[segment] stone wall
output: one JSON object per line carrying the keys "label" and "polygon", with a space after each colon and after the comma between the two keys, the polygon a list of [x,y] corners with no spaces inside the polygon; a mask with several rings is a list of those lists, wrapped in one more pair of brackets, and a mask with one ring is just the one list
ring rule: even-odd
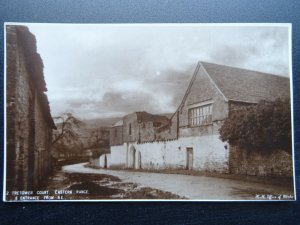
{"label": "stone wall", "polygon": [[129,143],[122,146],[111,146],[111,156],[112,154],[111,163],[112,167],[119,168],[152,169],[187,169],[187,153],[188,149],[192,149],[193,154],[190,169],[208,172],[215,172],[228,173],[228,151],[226,147],[226,143],[220,141],[217,135],[210,135],[212,136],[190,137],[179,138],[178,140],[166,141],[158,141],[140,144],[136,143]]}
{"label": "stone wall", "polygon": [[6,162],[7,167],[6,182],[6,186],[7,190],[32,190],[38,185],[39,181],[49,173],[51,169],[49,149],[49,145],[51,141],[51,130],[55,127],[50,114],[49,104],[45,93],[46,89],[42,72],[43,66],[40,56],[36,52],[36,48],[35,37],[23,26],[7,26],[6,29],[6,59],[7,63],[6,72],[6,100],[7,140],[6,151],[7,155]]}
{"label": "stone wall", "polygon": [[[176,118],[171,121],[166,117],[158,115],[154,115],[144,112],[136,112],[123,117],[123,143],[133,142],[137,142],[141,143],[164,139],[162,140],[172,139],[177,137],[176,128]],[[116,143],[120,144],[118,140],[114,140],[110,143]]]}
{"label": "stone wall", "polygon": [[123,126],[115,126],[110,128],[110,146],[122,145],[123,143]]}
{"label": "stone wall", "polygon": [[52,140],[52,129],[46,121],[45,116],[43,112],[43,105],[42,105],[40,97],[36,97],[34,113],[35,127],[35,149],[34,147],[35,152],[34,155],[35,161],[34,166],[35,164],[34,172],[35,182],[34,186],[37,186],[39,181],[40,182],[43,178],[43,176],[48,175],[51,171],[51,163],[50,144]]}
{"label": "stone wall", "polygon": [[211,102],[212,106],[212,121],[221,121],[228,117],[228,104],[223,96],[212,82],[202,67],[200,67],[195,77],[191,87],[187,91],[186,95],[182,104],[179,108],[178,112],[179,116],[179,128],[190,128],[192,133],[190,136],[194,136],[195,134],[192,130],[198,128],[189,127],[188,118],[188,109],[194,104],[209,102]]}
{"label": "stone wall", "polygon": [[[216,172],[228,172],[228,155],[227,144],[220,141],[218,131],[222,124],[222,122],[228,115],[228,104],[223,96],[215,86],[202,67],[197,67],[196,73],[189,87],[181,105],[171,118],[169,124],[161,127],[155,128],[152,122],[144,123],[137,123],[138,118],[135,113],[125,116],[123,126],[123,139],[124,145],[115,146],[111,146],[112,162],[112,167],[154,169],[164,169],[175,168],[179,169],[188,168],[203,171]],[[188,110],[191,105],[209,101],[212,106],[212,123],[210,124],[192,127],[188,125]],[[192,161],[188,167],[187,151],[192,152]],[[128,133],[131,126],[131,134]]]}
{"label": "stone wall", "polygon": [[25,62],[21,58],[22,56],[21,49],[18,44],[18,36],[16,30],[11,27],[7,27],[7,37],[6,53],[7,69],[6,73],[7,81],[6,85],[7,91],[6,99],[7,103],[6,105],[7,123],[7,146],[6,150],[7,154],[7,171],[6,178],[8,191],[14,188],[23,188],[28,186],[28,175],[29,145],[33,143],[32,135],[28,136],[32,127],[30,121],[29,122],[28,108],[33,106],[32,95],[27,76],[20,76],[20,74],[26,74]]}
{"label": "stone wall", "polygon": [[[230,159],[229,157],[230,172],[234,174],[250,175],[261,176],[281,176],[292,177],[293,172],[293,168],[292,155],[282,150],[278,149],[268,153],[262,153],[258,151],[252,150],[247,150],[234,146],[230,146]],[[230,112],[242,109],[253,104],[247,103],[230,101],[229,106]]]}
{"label": "stone wall", "polygon": [[136,113],[132,113],[132,114],[127,115],[123,117],[123,142],[134,142],[138,140],[139,138],[139,126],[137,118],[137,114]]}
{"label": "stone wall", "polygon": [[138,124],[138,128],[139,138],[136,140],[140,142],[150,141],[154,141],[156,138],[156,130],[154,126],[152,121],[147,121],[149,122],[142,122]]}
{"label": "stone wall", "polygon": [[237,174],[247,175],[264,176],[278,176],[293,177],[293,164],[292,155],[282,150],[276,150],[269,153],[262,153],[258,151],[251,151],[232,146],[230,146],[229,169],[230,173]]}
{"label": "stone wall", "polygon": [[236,111],[244,109],[249,106],[255,104],[253,103],[247,103],[234,101],[230,101],[229,104],[229,114],[234,111]]}
{"label": "stone wall", "polygon": [[156,140],[160,141],[169,140],[173,140],[178,138],[178,112],[177,112],[171,117],[169,125],[167,126],[162,127],[157,130],[156,139]]}

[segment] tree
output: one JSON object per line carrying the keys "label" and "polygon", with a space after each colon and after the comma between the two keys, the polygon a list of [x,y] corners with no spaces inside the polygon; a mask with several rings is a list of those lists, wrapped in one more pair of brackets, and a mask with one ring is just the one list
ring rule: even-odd
{"label": "tree", "polygon": [[109,129],[104,127],[100,127],[100,128],[91,129],[90,134],[89,141],[88,139],[89,145],[89,147],[94,149],[93,151],[93,155],[94,157],[98,157],[102,154],[104,153],[108,153],[109,143]]}
{"label": "tree", "polygon": [[79,137],[78,131],[82,124],[82,122],[71,114],[72,113],[63,113],[62,115],[57,117],[53,117],[53,119],[56,125],[57,129],[53,134],[53,141],[52,139],[51,147],[57,146],[58,147],[63,145],[70,144],[77,141]]}
{"label": "tree", "polygon": [[107,128],[102,127],[100,128],[92,129],[90,132],[90,137],[89,139],[90,147],[108,147],[109,145],[109,129]]}
{"label": "tree", "polygon": [[282,100],[278,99],[273,102],[262,101],[257,104],[245,107],[241,107],[240,109],[232,111],[220,129],[220,139],[223,141],[227,141],[229,144],[241,147],[247,150],[258,150],[264,152],[270,151],[276,149],[282,149],[288,152],[291,152],[291,121],[290,102],[287,100]]}

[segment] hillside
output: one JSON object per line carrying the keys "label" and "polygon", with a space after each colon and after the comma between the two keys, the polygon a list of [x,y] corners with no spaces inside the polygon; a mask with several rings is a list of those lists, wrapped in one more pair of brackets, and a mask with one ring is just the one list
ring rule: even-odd
{"label": "hillside", "polygon": [[91,128],[102,127],[110,127],[118,121],[122,119],[121,117],[114,117],[112,118],[100,118],[87,120],[83,120],[83,121],[86,125],[86,126]]}

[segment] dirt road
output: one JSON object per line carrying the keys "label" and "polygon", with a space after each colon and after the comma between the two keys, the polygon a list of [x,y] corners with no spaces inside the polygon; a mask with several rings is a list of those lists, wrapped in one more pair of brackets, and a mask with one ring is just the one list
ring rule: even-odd
{"label": "dirt road", "polygon": [[293,190],[287,186],[266,184],[254,182],[234,180],[230,179],[202,176],[196,176],[173,174],[152,173],[146,172],[140,172],[120,170],[94,169],[85,167],[85,163],[81,163],[79,164],[70,165],[62,167],[64,172],[73,173],[104,174],[105,174],[117,177],[123,182],[128,183],[134,183],[143,187],[147,187],[169,192],[182,197],[194,200],[269,200],[292,200],[293,196]]}

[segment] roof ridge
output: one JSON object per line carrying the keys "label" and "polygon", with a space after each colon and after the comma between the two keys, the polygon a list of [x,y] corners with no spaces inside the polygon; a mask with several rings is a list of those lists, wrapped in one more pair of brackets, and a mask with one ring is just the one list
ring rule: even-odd
{"label": "roof ridge", "polygon": [[203,69],[208,77],[211,79],[214,84],[227,100],[250,102],[257,102],[261,99],[272,99],[276,96],[286,96],[285,91],[288,87],[287,83],[289,83],[290,78],[257,71],[223,65],[216,64],[212,63],[201,62]]}
{"label": "roof ridge", "polygon": [[179,109],[182,105],[183,103],[186,99],[188,95],[188,93],[190,90],[195,80],[197,74],[199,70],[201,63],[202,62],[198,61],[197,65],[194,71],[193,75],[189,84],[187,88],[180,104],[179,105],[176,110],[170,118],[171,119],[173,118],[175,114],[179,111]]}
{"label": "roof ridge", "polygon": [[205,73],[209,79],[216,88],[220,93],[220,94],[223,96],[224,100],[228,102],[228,99],[225,95],[221,90],[220,87],[219,87],[211,76],[203,65],[201,61],[200,63],[202,66]]}
{"label": "roof ridge", "polygon": [[240,67],[232,66],[221,64],[213,63],[211,62],[199,61],[204,67],[206,66],[202,64],[209,64],[220,67],[225,67],[229,68],[234,69],[244,70],[245,71],[258,73],[266,75],[275,76],[282,78],[289,79],[289,77],[281,75],[270,73],[259,71],[251,69],[248,69]]}

